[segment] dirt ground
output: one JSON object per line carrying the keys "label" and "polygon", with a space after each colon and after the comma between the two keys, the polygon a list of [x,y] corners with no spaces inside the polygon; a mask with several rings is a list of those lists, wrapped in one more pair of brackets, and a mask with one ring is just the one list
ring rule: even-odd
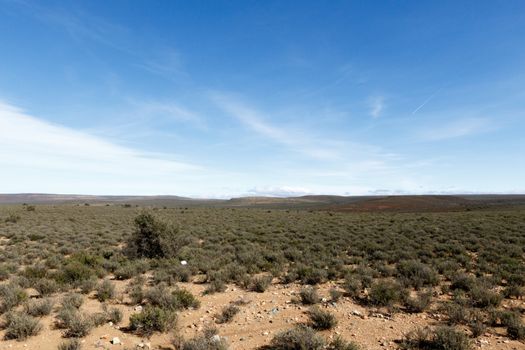
{"label": "dirt ground", "polygon": [[[189,290],[201,300],[201,307],[196,310],[187,310],[179,313],[178,333],[187,338],[195,336],[207,325],[214,325],[218,328],[220,336],[226,338],[232,350],[254,349],[269,342],[275,334],[307,320],[306,312],[309,308],[293,302],[301,287],[297,285],[284,285],[274,284],[264,293],[249,292],[230,285],[226,292],[210,295],[202,295],[205,285],[189,283],[180,283],[181,287]],[[430,326],[439,324],[440,315],[431,310],[427,313],[415,314],[395,313],[391,315],[382,314],[356,304],[344,296],[337,303],[323,302],[321,307],[328,309],[337,316],[338,324],[335,329],[320,333],[328,339],[338,335],[358,343],[365,349],[373,350],[382,349],[398,349],[395,341],[400,339],[408,332],[419,327]],[[122,330],[128,325],[129,315],[135,312],[135,305],[127,305],[125,298],[123,303],[115,302],[111,304],[122,310],[124,315],[122,324],[118,326],[107,324],[96,328],[82,340],[83,349],[137,349],[151,347],[151,349],[174,349],[170,344],[173,334],[155,334],[149,339],[141,338]],[[28,349],[55,350],[63,340],[63,330],[56,329],[53,324],[54,315],[42,318],[43,329],[39,335],[20,342],[13,340],[0,340],[0,349]],[[494,329],[474,341],[474,348],[505,350],[525,350],[525,344],[517,341],[509,340],[505,335],[505,330]],[[234,318],[232,322],[224,324],[215,324],[214,317],[224,306],[241,298],[248,302]],[[101,311],[101,305],[92,295],[86,299],[81,309],[90,312]],[[329,283],[319,287],[320,295],[329,300],[328,291],[334,285]],[[126,289],[126,282],[114,281],[120,294]],[[115,345],[110,342],[114,337],[118,337],[123,344]],[[0,339],[3,339],[4,331],[0,331]]]}

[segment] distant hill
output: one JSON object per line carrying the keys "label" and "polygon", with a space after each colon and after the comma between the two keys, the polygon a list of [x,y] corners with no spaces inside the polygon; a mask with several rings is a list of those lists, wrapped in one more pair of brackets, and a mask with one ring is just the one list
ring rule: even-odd
{"label": "distant hill", "polygon": [[525,206],[525,195],[407,195],[385,196],[345,196],[323,195],[311,195],[296,197],[240,197],[227,200],[209,199],[198,199],[176,196],[104,196],[82,195],[44,194],[0,194],[0,204],[80,204],[87,203],[95,205],[110,204],[126,204],[144,206],[188,207],[256,208],[267,209],[295,209],[328,210],[338,212],[385,212],[454,211],[515,206]]}
{"label": "distant hill", "polygon": [[190,204],[213,203],[217,200],[203,200],[177,196],[116,196],[80,195],[58,194],[0,194],[0,204],[20,204],[24,203],[33,204],[75,204],[79,203],[100,204],[105,204],[109,203],[122,204],[153,205],[157,205],[182,206]]}
{"label": "distant hill", "polygon": [[404,196],[396,196],[376,197],[364,199],[356,202],[339,204],[327,207],[326,209],[345,212],[380,212],[384,211],[393,212],[409,212],[432,211],[455,211],[481,209],[511,206],[525,206],[525,195],[406,195]]}

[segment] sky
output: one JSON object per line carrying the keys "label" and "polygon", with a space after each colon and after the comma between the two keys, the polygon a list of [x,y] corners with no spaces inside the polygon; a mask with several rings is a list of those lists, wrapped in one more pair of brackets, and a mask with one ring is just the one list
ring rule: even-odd
{"label": "sky", "polygon": [[0,0],[0,193],[53,193],[135,195],[176,195],[203,198],[226,198],[240,196],[294,196],[310,194],[363,195],[386,194],[525,193],[525,1],[342,1],[56,1]]}

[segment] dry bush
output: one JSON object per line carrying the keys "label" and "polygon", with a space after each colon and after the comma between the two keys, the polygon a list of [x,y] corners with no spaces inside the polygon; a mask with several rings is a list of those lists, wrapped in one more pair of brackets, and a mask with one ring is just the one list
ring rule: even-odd
{"label": "dry bush", "polygon": [[24,305],[24,310],[28,315],[39,317],[49,315],[53,309],[54,305],[54,300],[47,298],[41,299],[31,300],[27,301]]}
{"label": "dry bush", "polygon": [[321,299],[319,295],[318,294],[317,289],[313,287],[306,287],[301,289],[299,294],[301,303],[305,305],[311,305],[319,303]]}
{"label": "dry bush", "polygon": [[59,350],[80,350],[82,347],[81,342],[79,339],[73,338],[75,339],[70,339],[63,342],[59,344],[58,349]]}
{"label": "dry bush", "polygon": [[384,280],[386,281],[380,281],[373,284],[370,290],[369,296],[369,300],[372,305],[381,306],[391,306],[400,301],[404,298],[405,291],[402,286],[395,282]]}
{"label": "dry bush", "polygon": [[238,306],[231,304],[232,305],[225,306],[218,315],[215,316],[216,322],[220,324],[225,323],[231,322],[236,314],[241,310]]}
{"label": "dry bush", "polygon": [[185,340],[180,337],[175,338],[172,343],[176,349],[187,350],[228,350],[228,345],[225,339],[218,336],[216,328],[206,328],[201,334],[189,340]]}
{"label": "dry bush", "polygon": [[160,332],[166,332],[173,329],[175,327],[177,319],[177,315],[175,311],[163,309],[156,306],[147,306],[139,313],[137,313],[130,316],[130,324],[129,329],[135,333],[148,336],[157,331]]}
{"label": "dry bush", "polygon": [[330,343],[326,348],[326,350],[360,350],[361,348],[357,343],[353,342],[348,342],[341,337],[340,336],[336,336]]}
{"label": "dry bush", "polygon": [[401,348],[411,350],[467,350],[471,349],[471,344],[468,338],[465,334],[450,327],[440,327],[432,331],[430,328],[421,328],[407,334],[401,343]]}
{"label": "dry bush", "polygon": [[261,293],[265,292],[267,288],[271,285],[272,280],[272,276],[257,276],[259,277],[254,277],[251,282],[251,290],[256,292]]}
{"label": "dry bush", "polygon": [[308,327],[300,325],[292,329],[287,330],[277,333],[268,346],[262,348],[272,350],[294,350],[298,349],[319,350],[324,349],[325,342],[322,336],[317,335],[315,331]]}
{"label": "dry bush", "polygon": [[15,339],[19,341],[25,340],[29,337],[37,335],[42,329],[42,326],[37,318],[35,318],[25,313],[17,312],[10,312],[5,317],[5,325],[4,323],[5,331],[4,339]]}
{"label": "dry bush", "polygon": [[106,279],[100,283],[97,288],[96,292],[96,296],[99,301],[102,302],[115,298],[116,293],[114,284],[109,280]]}
{"label": "dry bush", "polygon": [[328,330],[334,328],[337,324],[337,320],[335,316],[327,310],[323,310],[318,307],[312,307],[308,312],[309,320],[309,324],[313,329],[320,330]]}
{"label": "dry bush", "polygon": [[22,288],[17,285],[13,284],[4,284],[0,286],[0,314],[8,311],[19,305],[23,302],[28,298],[27,294]]}

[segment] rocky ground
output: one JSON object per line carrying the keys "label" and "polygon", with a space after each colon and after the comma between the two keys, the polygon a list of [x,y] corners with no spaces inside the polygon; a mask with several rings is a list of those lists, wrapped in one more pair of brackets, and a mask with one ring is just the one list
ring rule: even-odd
{"label": "rocky ground", "polygon": [[[209,295],[201,295],[206,285],[181,282],[180,286],[199,296],[201,307],[196,310],[180,311],[177,332],[185,338],[194,337],[208,325],[217,326],[220,336],[225,338],[233,350],[242,349],[255,349],[269,342],[276,333],[308,321],[306,313],[308,307],[295,302],[301,286],[273,284],[265,293],[248,292],[235,286],[228,286],[226,292]],[[442,324],[442,315],[431,308],[429,312],[420,314],[392,313],[363,307],[344,297],[336,302],[329,301],[329,290],[334,284],[327,283],[318,289],[323,299],[321,307],[329,310],[337,316],[338,324],[333,330],[320,332],[328,339],[338,335],[362,345],[363,349],[398,349],[396,341],[402,338],[404,334],[419,327],[432,326]],[[83,349],[172,349],[171,342],[174,334],[155,334],[150,338],[142,338],[125,331],[130,314],[140,311],[140,306],[128,304],[125,297],[120,302],[116,301],[110,304],[119,308],[125,314],[121,325],[108,324],[95,328],[89,335],[82,339]],[[54,350],[64,340],[62,336],[63,331],[55,328],[53,323],[54,315],[41,318],[44,328],[40,334],[24,341],[4,340],[0,341],[0,349],[31,349]],[[489,329],[491,330],[474,341],[474,348],[509,350],[525,349],[525,344],[506,338],[504,329]],[[230,323],[216,324],[215,315],[229,303],[243,299],[240,311]],[[101,311],[101,304],[91,295],[82,306],[82,310],[89,312]],[[114,281],[120,294],[124,294],[126,282]],[[0,335],[3,339],[3,330]]]}

